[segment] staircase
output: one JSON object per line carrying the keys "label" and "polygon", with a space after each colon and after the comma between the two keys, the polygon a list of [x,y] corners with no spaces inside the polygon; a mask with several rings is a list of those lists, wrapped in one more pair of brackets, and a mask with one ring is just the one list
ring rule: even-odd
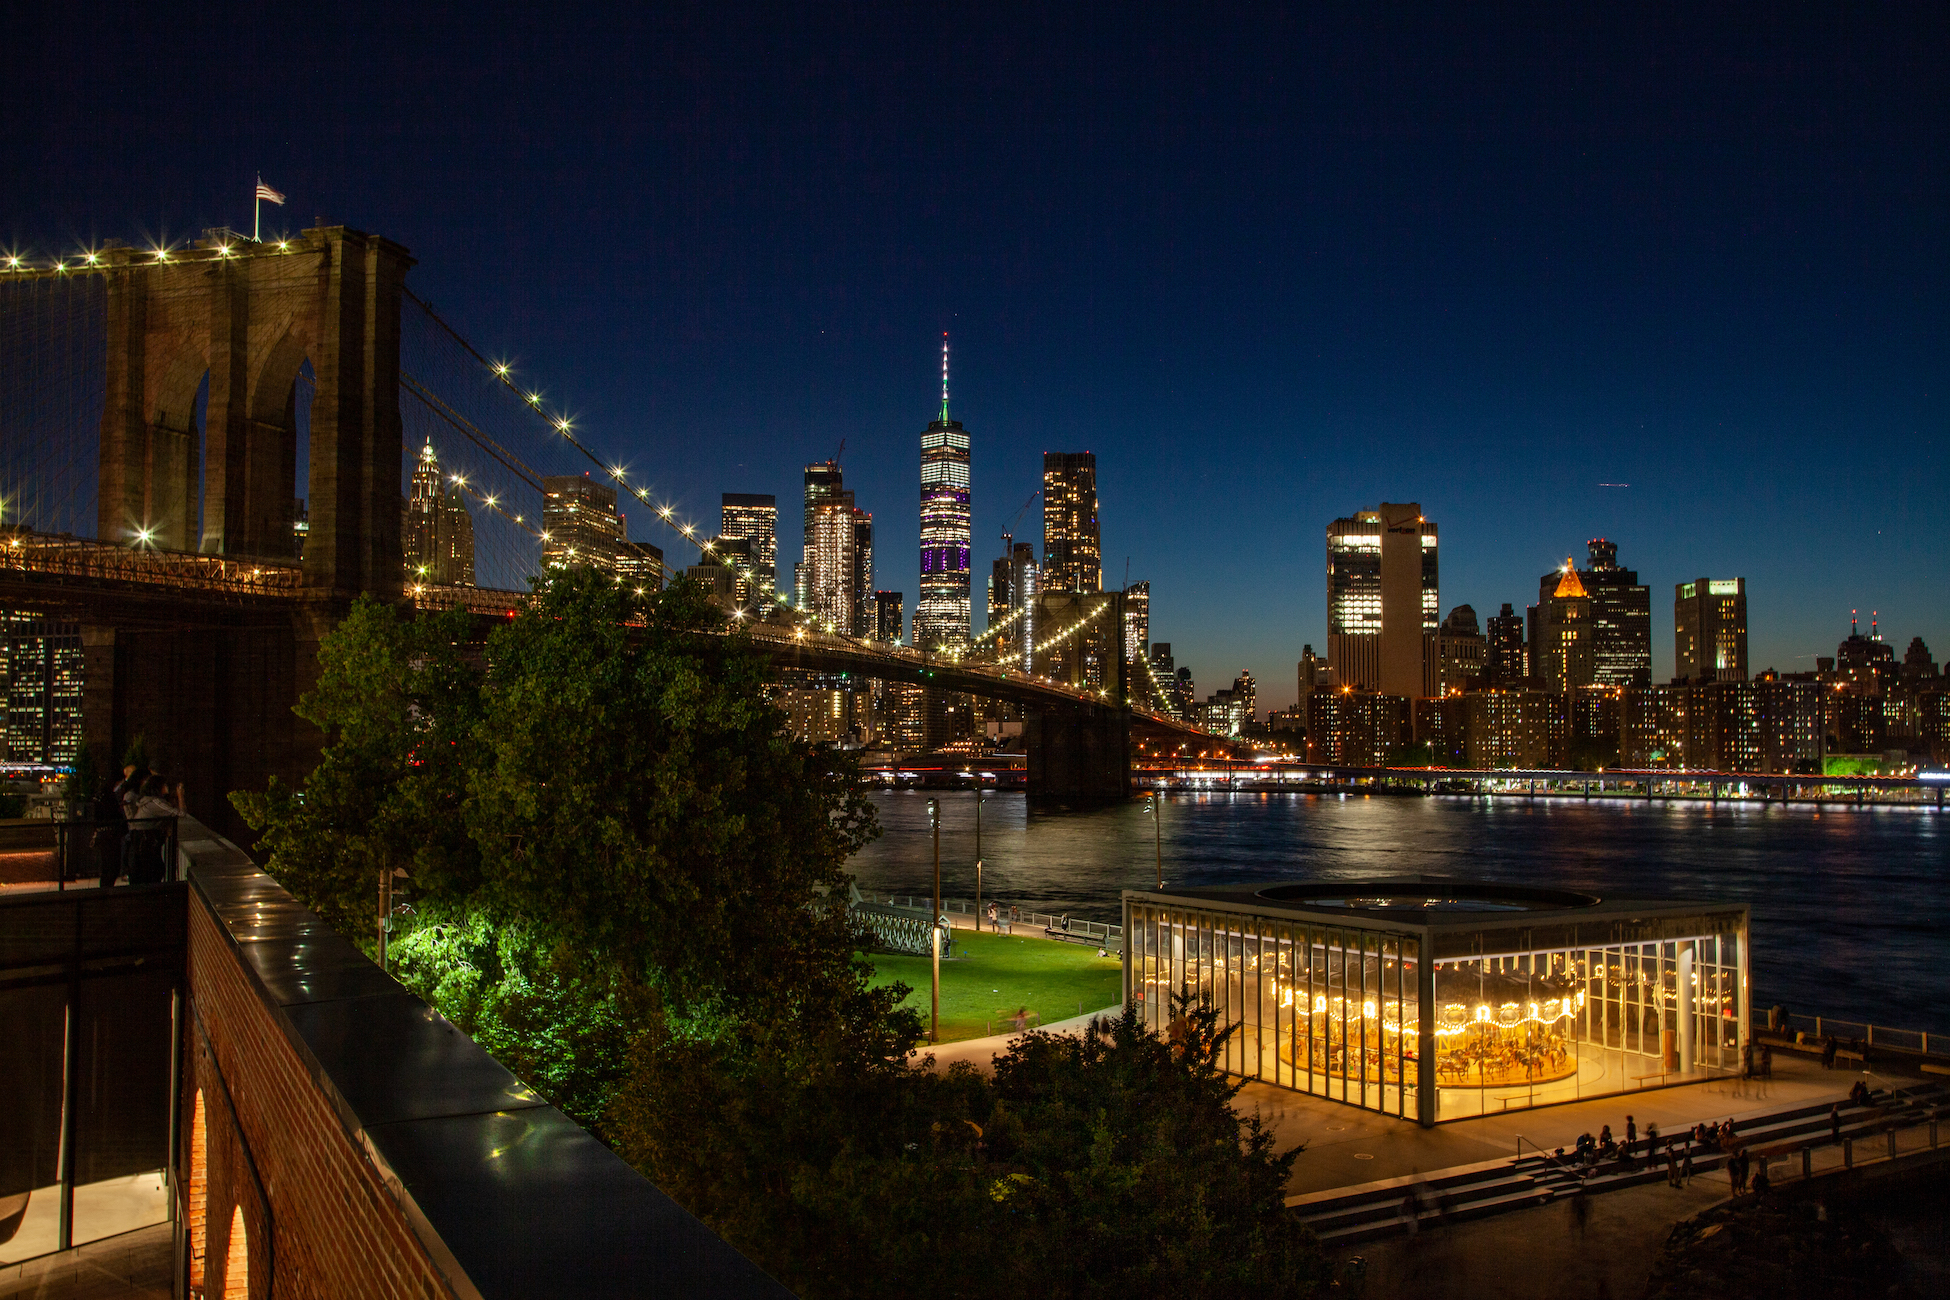
{"label": "staircase", "polygon": [[[1431,1226],[1484,1217],[1546,1203],[1583,1189],[1587,1195],[1660,1181],[1665,1177],[1663,1142],[1659,1161],[1614,1159],[1587,1166],[1571,1158],[1539,1153],[1434,1174],[1422,1180],[1391,1180],[1289,1205],[1327,1246],[1352,1245],[1408,1231],[1405,1201],[1414,1195],[1417,1226]],[[1950,1086],[1932,1083],[1871,1093],[1870,1106],[1842,1108],[1842,1137],[1859,1138],[1892,1127],[1916,1124],[1950,1112]],[[1828,1104],[1818,1103],[1747,1117],[1734,1123],[1740,1147],[1772,1155],[1831,1142]],[[1668,1135],[1681,1162],[1690,1151],[1695,1175],[1723,1167],[1730,1153],[1714,1145],[1695,1144],[1685,1133]]]}

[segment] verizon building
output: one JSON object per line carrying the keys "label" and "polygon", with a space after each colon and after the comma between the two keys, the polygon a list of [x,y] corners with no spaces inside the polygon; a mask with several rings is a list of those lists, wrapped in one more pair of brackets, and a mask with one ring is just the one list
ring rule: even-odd
{"label": "verizon building", "polygon": [[1415,503],[1385,503],[1334,521],[1327,528],[1329,659],[1337,684],[1415,699],[1436,695],[1438,659],[1436,641],[1439,619],[1437,527]]}

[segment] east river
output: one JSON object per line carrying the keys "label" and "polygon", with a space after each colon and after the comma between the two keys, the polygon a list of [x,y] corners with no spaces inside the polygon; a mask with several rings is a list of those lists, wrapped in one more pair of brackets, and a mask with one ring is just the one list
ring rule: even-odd
{"label": "east river", "polygon": [[[1754,1008],[1786,1003],[1792,1011],[1950,1034],[1950,820],[1919,809],[1788,809],[1681,803],[1253,794],[1174,795],[1165,801],[1160,831],[1166,888],[1283,879],[1368,879],[1424,874],[1559,886],[1602,895],[1738,901],[1752,907]],[[1044,811],[1018,794],[991,794],[982,810],[983,896],[1102,922],[1120,919],[1120,890],[1154,887],[1154,827],[1142,800],[1084,811]],[[926,894],[933,866],[926,793],[901,791],[875,796],[884,833],[850,864],[863,891]],[[975,890],[975,812],[973,792],[941,791],[943,894],[968,899]]]}

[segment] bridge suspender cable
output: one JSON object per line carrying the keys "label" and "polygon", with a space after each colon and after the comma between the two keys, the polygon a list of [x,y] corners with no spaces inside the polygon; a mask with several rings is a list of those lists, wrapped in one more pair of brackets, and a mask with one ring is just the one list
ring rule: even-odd
{"label": "bridge suspender cable", "polygon": [[[406,288],[402,287],[402,294],[417,306],[470,356],[526,405],[548,420],[547,413],[541,410],[538,397],[522,392],[510,377],[508,367],[490,362],[469,342],[426,303]],[[564,417],[559,416],[549,421],[552,427],[623,491],[646,505],[651,504],[649,490],[632,487],[615,468],[598,456],[571,432],[570,422]],[[654,511],[665,525],[699,549],[701,557],[712,550],[707,541],[694,536],[697,530],[690,525],[672,522],[668,508],[658,507]]]}
{"label": "bridge suspender cable", "polygon": [[541,476],[490,437],[406,371],[402,370],[400,376],[403,385],[435,414],[489,454],[536,492],[542,492]]}

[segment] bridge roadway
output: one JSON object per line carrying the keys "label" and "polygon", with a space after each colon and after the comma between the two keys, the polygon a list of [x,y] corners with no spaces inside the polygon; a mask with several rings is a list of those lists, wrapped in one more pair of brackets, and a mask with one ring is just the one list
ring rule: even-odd
{"label": "bridge roadway", "polygon": [[[190,786],[197,810],[234,837],[247,834],[220,797],[233,789],[260,788],[271,774],[295,784],[309,771],[324,738],[291,708],[317,678],[317,642],[344,614],[348,595],[309,583],[306,570],[294,563],[124,546],[15,528],[0,530],[0,607],[31,610],[81,627],[83,658],[83,732],[86,743],[119,756],[137,735],[146,737],[153,757]],[[1023,707],[1030,790],[1059,799],[1121,798],[1129,794],[1134,732],[1151,752],[1201,752],[1223,742],[1169,718],[1125,707],[1101,694],[972,659],[763,623],[749,630],[753,642],[777,667],[849,674],[1014,702]],[[472,588],[420,586],[400,593],[423,609],[465,609],[485,620],[509,618],[524,594]]]}

